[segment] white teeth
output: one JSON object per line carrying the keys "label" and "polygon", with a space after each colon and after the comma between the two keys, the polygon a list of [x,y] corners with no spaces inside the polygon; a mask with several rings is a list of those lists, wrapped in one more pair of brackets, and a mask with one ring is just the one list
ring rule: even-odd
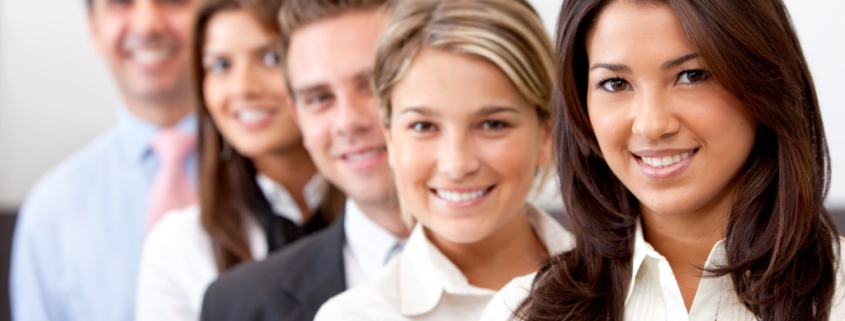
{"label": "white teeth", "polygon": [[691,155],[691,152],[686,152],[684,153],[670,156],[658,157],[641,157],[644,163],[652,167],[659,168],[670,166],[687,158]]}
{"label": "white teeth", "polygon": [[482,190],[471,192],[463,192],[465,193],[457,192],[452,192],[440,190],[436,190],[437,195],[441,198],[450,202],[456,202],[454,203],[470,201],[477,198],[483,195],[487,190]]}
{"label": "white teeth", "polygon": [[152,64],[161,62],[171,57],[173,51],[168,48],[163,49],[158,49],[154,50],[150,49],[137,49],[132,52],[132,57],[136,62],[144,64]]}
{"label": "white teeth", "polygon": [[270,110],[243,110],[238,112],[237,112],[236,116],[239,121],[247,123],[255,122],[263,120],[270,116]]}
{"label": "white teeth", "polygon": [[376,148],[361,153],[355,154],[350,154],[345,156],[346,159],[350,161],[359,161],[367,159],[374,156],[378,154],[381,150],[380,148]]}

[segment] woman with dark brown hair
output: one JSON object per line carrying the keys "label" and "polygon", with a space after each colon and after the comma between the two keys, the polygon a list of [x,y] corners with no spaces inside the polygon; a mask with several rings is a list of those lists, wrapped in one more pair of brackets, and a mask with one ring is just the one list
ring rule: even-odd
{"label": "woman with dark brown hair", "polygon": [[552,258],[537,274],[515,280],[502,291],[485,312],[484,320],[520,319],[525,320],[844,320],[845,312],[839,234],[823,205],[829,183],[829,156],[814,85],[784,4],[779,0],[685,0],[647,1],[565,0],[560,14],[557,42],[555,134],[562,191],[577,247]]}
{"label": "woman with dark brown hair", "polygon": [[208,285],[221,273],[244,261],[263,259],[267,254],[327,225],[340,210],[344,200],[342,194],[321,177],[302,143],[302,137],[294,121],[279,60],[278,24],[275,19],[282,0],[211,0],[200,10],[196,26],[193,53],[193,65],[199,100],[200,206],[167,214],[148,235],[142,256],[138,282],[136,320],[198,320],[203,295]]}

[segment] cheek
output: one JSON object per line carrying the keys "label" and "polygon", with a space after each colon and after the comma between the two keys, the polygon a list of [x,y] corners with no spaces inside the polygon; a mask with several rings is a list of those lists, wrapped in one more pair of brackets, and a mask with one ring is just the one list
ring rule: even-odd
{"label": "cheek", "polygon": [[206,106],[212,115],[216,116],[223,112],[225,108],[226,102],[226,96],[223,91],[220,82],[217,80],[208,78],[203,82],[204,100]]}
{"label": "cheek", "polygon": [[302,111],[298,109],[297,116],[300,124],[305,124],[300,128],[303,138],[303,144],[313,158],[326,158],[331,144],[330,128],[319,118]]}
{"label": "cheek", "polygon": [[415,139],[394,131],[388,144],[390,153],[390,165],[394,172],[394,176],[397,181],[397,185],[411,185],[426,181],[425,174],[429,172],[432,166],[436,166],[436,153],[420,152],[428,149],[429,142],[425,142]]}
{"label": "cheek", "polygon": [[172,27],[174,32],[181,41],[184,46],[189,46],[192,38],[195,21],[195,10],[191,5],[187,8],[183,8],[169,14],[168,17],[168,24]]}

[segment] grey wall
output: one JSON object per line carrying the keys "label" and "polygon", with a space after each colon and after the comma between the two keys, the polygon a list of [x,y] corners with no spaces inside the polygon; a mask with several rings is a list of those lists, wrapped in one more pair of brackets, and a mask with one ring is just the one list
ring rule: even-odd
{"label": "grey wall", "polygon": [[[120,102],[116,89],[104,63],[91,49],[87,34],[84,0],[0,0],[0,209],[15,209],[37,178],[103,130],[115,120],[115,108]],[[845,117],[845,108],[840,107],[845,98],[845,83],[840,79],[845,72],[845,52],[845,20],[839,16],[845,11],[845,0],[786,0],[816,80],[830,144],[834,175],[829,205],[845,208],[845,127],[839,124]],[[531,0],[548,27],[552,31],[561,0]]]}

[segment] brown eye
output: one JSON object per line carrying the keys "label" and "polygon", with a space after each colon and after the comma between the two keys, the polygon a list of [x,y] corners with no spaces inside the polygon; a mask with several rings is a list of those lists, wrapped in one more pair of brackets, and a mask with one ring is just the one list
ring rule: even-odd
{"label": "brown eye", "polygon": [[609,92],[618,92],[626,90],[630,88],[630,84],[626,81],[622,79],[613,79],[607,80],[601,84],[601,88]]}
{"label": "brown eye", "polygon": [[680,84],[694,84],[699,83],[708,79],[709,79],[709,74],[706,70],[697,69],[695,70],[688,70],[680,73],[676,82]]}

